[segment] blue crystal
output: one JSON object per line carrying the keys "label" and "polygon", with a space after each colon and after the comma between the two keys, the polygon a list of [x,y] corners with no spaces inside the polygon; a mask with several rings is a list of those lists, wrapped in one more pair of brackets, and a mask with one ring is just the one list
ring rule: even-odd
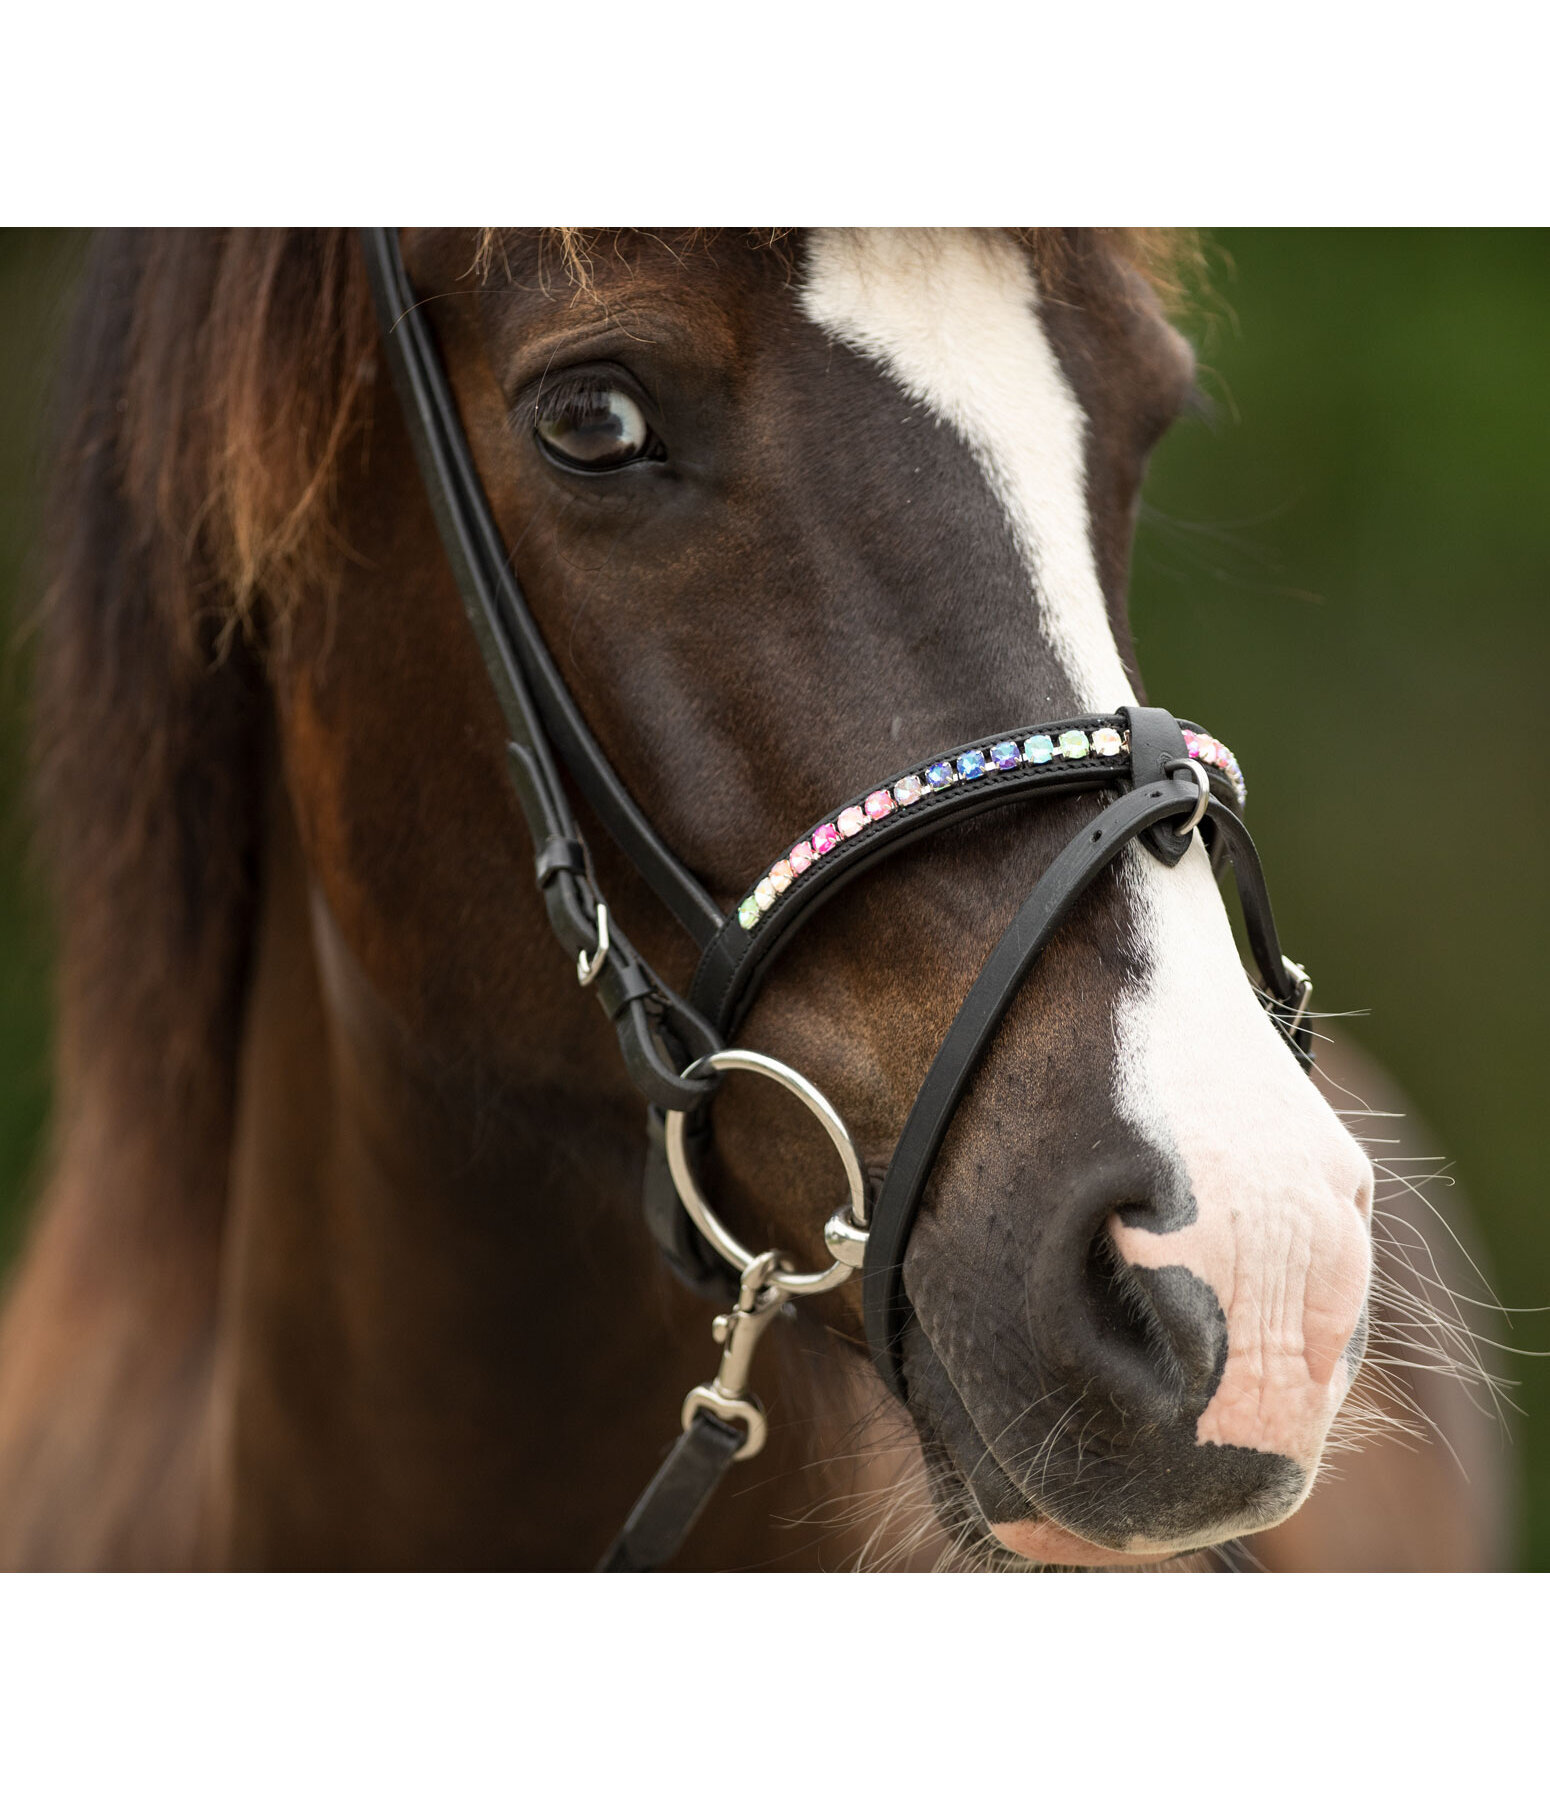
{"label": "blue crystal", "polygon": [[958,775],[965,780],[977,779],[986,773],[986,760],[983,751],[973,750],[960,755],[957,760]]}
{"label": "blue crystal", "polygon": [[998,770],[1007,770],[1019,766],[1020,756],[1016,744],[1010,741],[996,743],[990,750],[990,758]]}
{"label": "blue crystal", "polygon": [[951,765],[944,761],[932,765],[925,771],[928,784],[934,789],[948,786],[954,779]]}
{"label": "blue crystal", "polygon": [[1048,735],[1038,734],[1026,739],[1023,748],[1023,754],[1026,761],[1031,764],[1043,764],[1051,761],[1054,754],[1054,743]]}

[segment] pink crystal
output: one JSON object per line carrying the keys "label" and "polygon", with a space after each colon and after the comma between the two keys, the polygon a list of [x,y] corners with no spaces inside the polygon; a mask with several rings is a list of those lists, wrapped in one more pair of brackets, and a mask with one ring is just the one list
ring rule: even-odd
{"label": "pink crystal", "polygon": [[814,852],[812,846],[805,840],[793,846],[789,852],[787,857],[793,876],[800,876],[813,864]]}
{"label": "pink crystal", "polygon": [[1207,736],[1202,736],[1197,739],[1193,753],[1203,762],[1214,765],[1218,758],[1218,747],[1214,739]]}
{"label": "pink crystal", "polygon": [[877,790],[867,796],[863,804],[867,816],[874,821],[881,819],[895,810],[895,801],[887,790]]}
{"label": "pink crystal", "polygon": [[858,834],[868,821],[866,815],[860,806],[853,806],[843,810],[836,820],[837,829],[842,836],[849,838]]}
{"label": "pink crystal", "polygon": [[814,854],[820,856],[827,854],[838,844],[841,835],[835,823],[825,823],[816,829],[812,835],[811,843]]}
{"label": "pink crystal", "polygon": [[777,893],[783,893],[789,888],[796,872],[788,860],[781,860],[771,867],[767,878]]}

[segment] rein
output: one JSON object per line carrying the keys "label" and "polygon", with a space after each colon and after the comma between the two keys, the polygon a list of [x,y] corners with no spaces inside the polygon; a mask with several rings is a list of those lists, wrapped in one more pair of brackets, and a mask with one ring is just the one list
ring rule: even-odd
{"label": "rein", "polygon": [[[674,1271],[699,1292],[736,1298],[712,1325],[723,1354],[716,1375],[685,1397],[680,1435],[599,1567],[609,1570],[657,1569],[674,1555],[731,1463],[757,1455],[766,1440],[765,1412],[748,1387],[754,1349],[790,1299],[832,1290],[860,1271],[868,1350],[890,1393],[905,1399],[901,1344],[911,1309],[902,1274],[907,1241],[935,1159],[968,1082],[1034,962],[1089,886],[1132,840],[1172,868],[1199,831],[1215,864],[1231,863],[1266,1010],[1304,1067],[1312,1068],[1308,975],[1281,954],[1262,866],[1241,817],[1245,787],[1233,753],[1200,730],[1153,706],[1024,727],[955,748],[849,800],[776,859],[729,916],[655,833],[588,729],[527,608],[475,468],[448,379],[426,317],[410,285],[395,230],[371,228],[362,240],[385,351],[439,531],[508,730],[508,767],[534,843],[536,876],[554,934],[617,1031],[626,1071],[648,1105],[645,1220]],[[972,983],[913,1104],[874,1202],[845,1122],[816,1087],[785,1063],[729,1045],[777,954],[824,901],[873,864],[944,827],[993,807],[1087,790],[1111,796],[1099,818],[1082,826],[1037,882]],[[757,1072],[793,1092],[823,1125],[844,1166],[848,1196],[824,1228],[830,1267],[799,1273],[774,1249],[752,1254],[723,1225],[701,1190],[698,1169],[710,1135],[708,1104],[726,1072]],[[698,946],[701,956],[686,999],[668,987],[632,946],[600,895],[588,854],[559,777],[561,763],[611,836]]]}

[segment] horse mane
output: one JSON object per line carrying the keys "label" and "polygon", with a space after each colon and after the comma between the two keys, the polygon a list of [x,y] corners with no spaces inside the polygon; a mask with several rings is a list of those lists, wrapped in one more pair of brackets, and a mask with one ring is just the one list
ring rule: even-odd
{"label": "horse mane", "polygon": [[59,438],[49,504],[49,584],[37,630],[34,694],[34,780],[40,843],[60,931],[57,1131],[89,1096],[166,1157],[182,1142],[204,1166],[164,1172],[209,1193],[226,1154],[259,875],[265,718],[260,661],[263,624],[342,567],[330,491],[347,445],[360,431],[375,330],[362,268],[344,231],[169,231],[104,235],[93,247],[65,357]]}

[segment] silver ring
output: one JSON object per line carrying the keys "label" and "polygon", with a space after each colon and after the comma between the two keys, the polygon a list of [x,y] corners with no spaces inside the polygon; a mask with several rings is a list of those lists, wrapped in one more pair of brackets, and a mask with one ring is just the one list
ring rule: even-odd
{"label": "silver ring", "polygon": [[[836,1219],[848,1214],[849,1231],[854,1234],[866,1224],[866,1181],[855,1146],[841,1117],[820,1090],[798,1072],[770,1056],[744,1049],[722,1049],[698,1059],[682,1072],[685,1079],[713,1070],[720,1072],[749,1072],[764,1075],[798,1098],[819,1121],[841,1158],[848,1188],[848,1206],[838,1210]],[[737,1240],[711,1209],[699,1189],[685,1152],[686,1112],[673,1110],[666,1114],[664,1137],[667,1160],[679,1197],[693,1221],[719,1254],[740,1273],[755,1261],[755,1255]],[[801,1273],[778,1267],[770,1274],[770,1284],[791,1295],[822,1293],[838,1286],[853,1273],[854,1264],[837,1260],[826,1270]]]}
{"label": "silver ring", "polygon": [[1211,796],[1209,777],[1205,768],[1193,759],[1185,763],[1181,762],[1168,765],[1170,773],[1181,766],[1187,767],[1196,780],[1199,788],[1199,795],[1193,812],[1185,823],[1175,828],[1175,835],[1186,837],[1192,833],[1205,815]]}

